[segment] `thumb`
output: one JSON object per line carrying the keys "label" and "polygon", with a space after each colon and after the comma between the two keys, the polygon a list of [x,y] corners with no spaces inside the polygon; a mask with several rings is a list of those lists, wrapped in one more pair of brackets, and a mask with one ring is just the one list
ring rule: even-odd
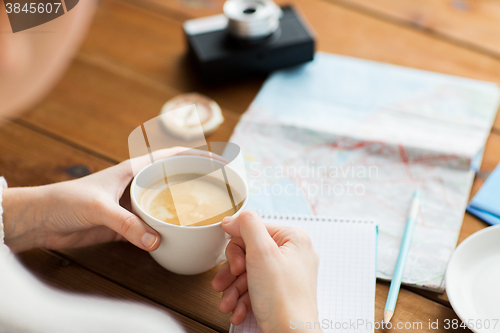
{"label": "thumb", "polygon": [[158,233],[144,222],[138,217],[124,208],[114,203],[112,204],[113,208],[108,211],[104,217],[104,224],[108,227],[124,237],[130,242],[136,246],[147,251],[154,251],[159,247],[160,241],[160,237]]}
{"label": "thumb", "polygon": [[265,225],[260,218],[258,214],[252,211],[247,211],[242,213],[237,218],[226,217],[222,222],[222,226],[225,232],[234,237],[241,237],[244,242],[247,254],[253,252],[256,254],[262,254],[279,249],[275,241],[274,241]]}

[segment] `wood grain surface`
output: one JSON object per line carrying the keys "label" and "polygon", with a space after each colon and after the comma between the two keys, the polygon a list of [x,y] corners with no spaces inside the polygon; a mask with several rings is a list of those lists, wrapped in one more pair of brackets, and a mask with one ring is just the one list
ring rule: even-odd
{"label": "wood grain surface", "polygon": [[404,1],[394,0],[329,0],[369,14],[373,15],[418,29],[435,36],[477,51],[499,57],[500,53],[500,2],[492,0],[408,0]]}
{"label": "wood grain surface", "polygon": [[[64,77],[43,101],[17,118],[4,121],[0,130],[0,169],[11,186],[32,186],[73,179],[108,167],[128,158],[127,138],[131,131],[145,121],[155,117],[167,100],[180,93],[196,91],[210,96],[221,105],[225,119],[224,125],[207,140],[227,142],[242,113],[248,108],[265,78],[260,78],[218,86],[202,85],[185,60],[186,47],[182,32],[182,22],[187,19],[221,13],[223,0],[101,0],[95,18],[85,42]],[[500,83],[500,47],[499,36],[500,5],[493,1],[445,0],[292,0],[276,2],[293,4],[299,8],[317,34],[317,50]],[[164,270],[145,252],[127,243],[113,243],[85,248],[51,252],[36,250],[21,254],[20,258],[27,267],[43,280],[56,287],[76,292],[145,302],[172,314],[191,332],[229,331],[229,316],[221,314],[216,307],[221,295],[211,290],[210,283],[217,268],[197,276],[180,276]],[[405,287],[401,292],[393,322],[421,322],[423,332],[445,332],[443,326],[438,330],[429,329],[428,322],[457,319],[445,295]],[[500,160],[500,118],[498,117],[488,140],[481,169],[474,182],[470,195],[474,195]],[[466,212],[458,242],[488,225]],[[381,321],[388,289],[387,282],[377,282],[376,320]]]}

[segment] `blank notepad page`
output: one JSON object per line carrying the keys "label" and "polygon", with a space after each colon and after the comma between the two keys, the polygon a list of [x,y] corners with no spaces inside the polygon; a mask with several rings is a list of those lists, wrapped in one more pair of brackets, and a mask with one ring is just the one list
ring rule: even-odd
{"label": "blank notepad page", "polygon": [[[318,323],[309,323],[309,325],[315,325],[325,332],[374,332],[374,314],[376,271],[376,254],[377,232],[376,226],[374,222],[356,220],[278,215],[263,215],[263,221],[267,222],[302,228],[308,232],[320,257],[320,264],[318,274],[318,297],[319,319]],[[260,332],[254,317],[251,313],[242,325],[235,327],[231,327],[231,332],[238,333]],[[293,320],[289,327],[298,329],[301,323]]]}

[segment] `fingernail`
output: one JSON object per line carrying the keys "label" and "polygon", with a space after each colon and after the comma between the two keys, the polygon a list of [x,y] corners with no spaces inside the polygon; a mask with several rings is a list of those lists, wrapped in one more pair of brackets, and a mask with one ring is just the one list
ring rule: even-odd
{"label": "fingernail", "polygon": [[155,235],[150,233],[145,233],[142,238],[141,240],[144,246],[144,247],[148,248],[148,249],[153,247],[157,242],[158,240],[158,236]]}
{"label": "fingernail", "polygon": [[223,224],[227,224],[231,222],[233,219],[233,217],[231,216],[227,216],[223,218],[222,222]]}

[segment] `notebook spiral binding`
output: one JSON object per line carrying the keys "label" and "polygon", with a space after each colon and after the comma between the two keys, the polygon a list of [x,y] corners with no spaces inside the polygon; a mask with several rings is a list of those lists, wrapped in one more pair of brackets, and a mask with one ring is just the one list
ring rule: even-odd
{"label": "notebook spiral binding", "polygon": [[259,216],[264,219],[287,220],[309,221],[326,222],[350,223],[369,224],[375,224],[374,220],[368,220],[358,219],[339,217],[315,216],[307,215],[283,214],[265,212],[257,211]]}

